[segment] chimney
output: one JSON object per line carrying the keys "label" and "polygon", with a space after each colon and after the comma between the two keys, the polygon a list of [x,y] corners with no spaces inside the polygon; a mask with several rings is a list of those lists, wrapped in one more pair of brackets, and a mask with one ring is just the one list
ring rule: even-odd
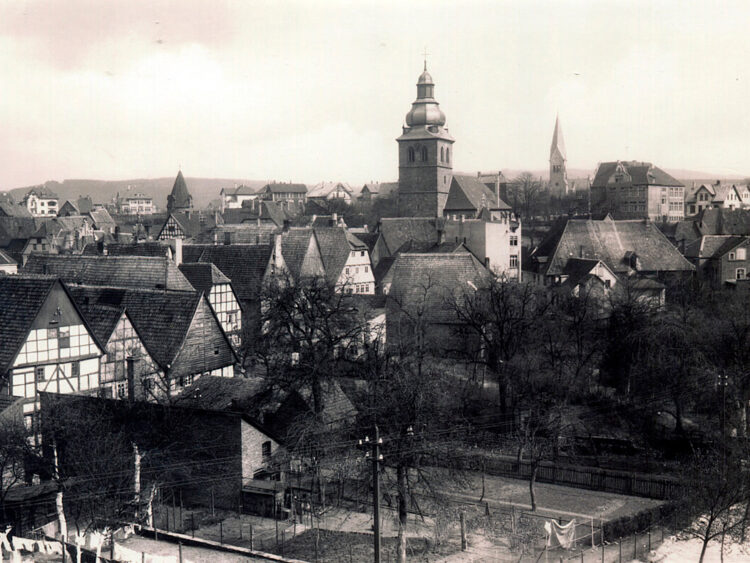
{"label": "chimney", "polygon": [[231,232],[229,231],[225,231],[224,234],[224,245],[230,245],[231,243]]}
{"label": "chimney", "polygon": [[338,215],[335,211],[332,215],[332,219],[334,227],[338,222]]}
{"label": "chimney", "polygon": [[175,243],[175,252],[174,257],[175,265],[179,267],[182,263],[183,259],[183,251],[182,247],[183,241],[179,238],[174,239]]}
{"label": "chimney", "polygon": [[282,231],[284,232],[288,232],[290,227],[290,221],[289,219],[285,219],[283,220],[283,224]]}
{"label": "chimney", "polygon": [[135,372],[134,368],[136,359],[132,356],[128,356],[126,359],[127,387],[127,398],[130,403],[135,403]]}
{"label": "chimney", "polygon": [[218,232],[216,231],[214,231],[213,236],[213,242],[214,246],[217,246],[218,244]]}

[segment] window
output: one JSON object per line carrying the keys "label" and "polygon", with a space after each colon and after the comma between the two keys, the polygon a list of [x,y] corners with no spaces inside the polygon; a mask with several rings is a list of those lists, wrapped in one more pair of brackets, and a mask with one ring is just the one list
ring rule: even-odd
{"label": "window", "polygon": [[444,160],[444,147],[441,147],[440,150],[440,161],[443,162]]}
{"label": "window", "polygon": [[518,256],[516,255],[511,255],[510,258],[510,268],[518,268]]}
{"label": "window", "polygon": [[366,274],[367,273],[369,272],[369,268],[368,266],[364,266],[364,270]]}
{"label": "window", "polygon": [[361,251],[361,256],[364,257],[365,255],[365,251]]}
{"label": "window", "polygon": [[733,261],[736,260],[736,256],[735,252],[730,252],[728,258],[729,261]]}
{"label": "window", "polygon": [[421,152],[421,160],[425,162],[428,160],[428,152],[426,147],[422,147]]}
{"label": "window", "polygon": [[745,279],[746,275],[746,271],[745,268],[737,268],[736,271],[736,279],[739,280]]}
{"label": "window", "polygon": [[77,361],[72,363],[71,367],[71,371],[72,377],[79,377],[80,375],[80,362]]}
{"label": "window", "polygon": [[447,147],[445,152],[446,158],[446,162],[449,163],[450,163],[450,149],[448,148]]}
{"label": "window", "polygon": [[606,288],[610,288],[611,286],[611,280],[604,280],[605,289]]}
{"label": "window", "polygon": [[745,260],[746,258],[746,249],[744,248],[738,248],[736,251],[736,259],[739,260]]}
{"label": "window", "polygon": [[415,151],[413,147],[409,147],[408,150],[408,162],[414,162],[415,160]]}
{"label": "window", "polygon": [[349,267],[346,267],[345,272],[346,275],[349,275],[350,274],[350,270]]}
{"label": "window", "polygon": [[70,327],[61,327],[58,333],[59,345],[58,343],[60,349],[66,348],[70,348]]}
{"label": "window", "polygon": [[516,235],[511,235],[510,238],[510,246],[518,246],[518,236]]}
{"label": "window", "polygon": [[36,382],[41,382],[45,381],[46,377],[45,376],[45,369],[43,366],[39,366],[35,368],[35,378]]}
{"label": "window", "polygon": [[116,396],[118,399],[122,399],[126,397],[127,393],[127,382],[120,382],[116,383]]}
{"label": "window", "polygon": [[265,462],[271,455],[271,441],[266,441],[262,443],[262,456]]}

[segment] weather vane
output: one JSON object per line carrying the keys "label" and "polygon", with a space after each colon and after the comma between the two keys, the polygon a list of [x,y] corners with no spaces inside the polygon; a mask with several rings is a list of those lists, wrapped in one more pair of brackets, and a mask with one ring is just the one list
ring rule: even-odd
{"label": "weather vane", "polygon": [[426,45],[423,52],[424,62],[424,68],[425,72],[427,69],[426,64],[427,66],[427,58],[429,54],[427,51]]}

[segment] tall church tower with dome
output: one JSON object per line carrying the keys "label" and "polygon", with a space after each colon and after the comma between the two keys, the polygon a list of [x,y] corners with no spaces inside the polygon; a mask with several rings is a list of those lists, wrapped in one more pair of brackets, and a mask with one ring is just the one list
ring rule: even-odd
{"label": "tall church tower with dome", "polygon": [[454,140],[445,126],[446,118],[434,96],[434,82],[427,70],[427,65],[425,60],[424,72],[419,77],[417,85],[417,97],[405,118],[402,134],[397,138],[399,154],[398,210],[401,217],[442,217],[452,179],[453,144]]}

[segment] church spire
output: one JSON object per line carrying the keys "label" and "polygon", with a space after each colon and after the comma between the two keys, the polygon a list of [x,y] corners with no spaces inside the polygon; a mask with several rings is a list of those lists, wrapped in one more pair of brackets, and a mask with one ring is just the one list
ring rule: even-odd
{"label": "church spire", "polygon": [[559,113],[556,117],[555,127],[554,128],[552,142],[550,152],[550,158],[554,158],[556,149],[558,151],[563,160],[566,160],[566,151],[562,132],[559,121]]}

